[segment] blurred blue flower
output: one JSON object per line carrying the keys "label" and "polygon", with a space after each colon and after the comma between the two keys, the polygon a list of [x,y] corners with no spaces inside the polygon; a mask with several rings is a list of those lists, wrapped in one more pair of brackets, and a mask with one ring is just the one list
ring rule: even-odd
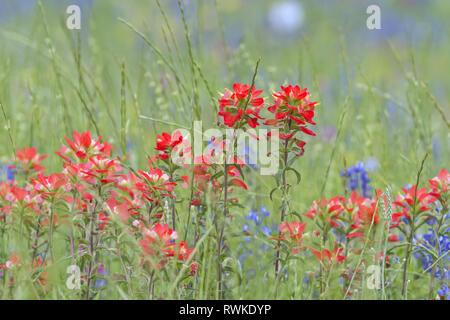
{"label": "blurred blue flower", "polygon": [[274,32],[282,34],[292,34],[299,29],[302,25],[304,21],[304,11],[302,6],[299,1],[288,1],[278,2],[272,5],[269,10],[268,14],[268,18],[269,26]]}
{"label": "blurred blue flower", "polygon": [[432,146],[433,158],[436,162],[437,161],[440,159],[441,155],[441,150],[439,138],[435,135],[432,138]]}
{"label": "blurred blue flower", "polygon": [[450,300],[450,290],[448,286],[447,285],[443,285],[442,288],[437,290],[437,294],[439,295],[441,299],[446,298],[446,300]]}
{"label": "blurred blue flower", "polygon": [[[97,289],[106,287],[106,280],[104,279],[97,279],[95,284],[95,288]],[[99,267],[98,272],[99,275],[103,275],[105,276],[109,274],[104,270],[104,267]]]}
{"label": "blurred blue flower", "polygon": [[14,179],[14,175],[17,171],[17,169],[13,168],[11,168],[11,165],[0,164],[0,182],[5,181],[13,181]]}
{"label": "blurred blue flower", "polygon": [[369,157],[364,160],[364,166],[367,170],[368,172],[372,172],[376,171],[379,167],[379,163],[377,159],[373,157]]}
{"label": "blurred blue flower", "polygon": [[261,230],[264,234],[268,236],[272,234],[272,230],[268,227],[267,226],[263,226],[262,225]]}
{"label": "blurred blue flower", "polygon": [[251,221],[253,221],[256,226],[260,226],[264,219],[264,218],[270,215],[270,213],[265,206],[262,206],[260,209],[255,212],[254,210],[251,210],[248,216],[244,216],[245,219]]}
{"label": "blurred blue flower", "polygon": [[370,197],[369,191],[373,188],[369,184],[371,180],[370,179],[366,170],[363,162],[358,162],[357,165],[348,168],[341,171],[341,176],[348,179],[347,188],[351,191],[355,190],[360,189],[361,194],[365,197]]}
{"label": "blurred blue flower", "polygon": [[248,236],[244,237],[244,246],[241,242],[240,249],[246,248],[245,250],[239,257],[239,261],[243,264],[248,257],[253,255],[253,251],[249,249],[250,247],[259,249],[257,251],[266,251],[270,249],[270,246],[260,241],[259,242],[257,237],[264,238],[270,235],[274,232],[273,227],[271,228],[263,224],[264,223],[264,219],[270,215],[270,211],[264,206],[262,206],[256,210],[250,210],[249,214],[243,218],[249,222],[244,223],[243,227],[241,230],[249,234]]}

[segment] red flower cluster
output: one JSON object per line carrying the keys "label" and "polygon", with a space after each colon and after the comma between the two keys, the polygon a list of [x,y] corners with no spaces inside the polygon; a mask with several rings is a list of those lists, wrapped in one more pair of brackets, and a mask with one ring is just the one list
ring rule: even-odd
{"label": "red flower cluster", "polygon": [[177,233],[173,230],[169,228],[167,224],[162,224],[158,223],[152,228],[145,228],[142,232],[143,238],[139,243],[144,251],[144,255],[151,266],[158,268],[162,268],[168,261],[168,257],[175,257],[181,261],[188,260],[194,249],[189,249],[185,241],[175,242],[178,237]]}
{"label": "red flower cluster", "polygon": [[316,124],[313,120],[315,114],[314,110],[318,102],[310,102],[311,97],[306,88],[302,89],[298,85],[294,86],[290,85],[286,87],[281,86],[282,91],[273,93],[274,103],[267,109],[274,114],[274,118],[268,120],[263,124],[274,126],[280,129],[279,138],[283,140],[289,140],[293,139],[298,150],[296,154],[300,156],[304,153],[304,148],[305,142],[297,137],[296,136],[297,132],[302,132],[308,135],[316,136],[317,135],[306,126]]}
{"label": "red flower cluster", "polygon": [[[174,189],[176,185],[162,169],[154,167],[151,161],[147,170],[130,171],[124,174],[121,159],[111,157],[111,145],[98,139],[92,139],[90,132],[73,132],[73,141],[66,138],[68,146],[63,146],[56,153],[64,160],[62,172],[53,173],[47,176],[42,173],[43,167],[38,167],[38,163],[45,157],[37,154],[35,149],[25,149],[16,153],[24,168],[31,168],[38,172],[37,176],[29,178],[29,183],[23,188],[17,186],[17,182],[7,183],[0,183],[0,221],[10,224],[21,218],[26,225],[37,247],[42,247],[42,240],[37,236],[50,232],[62,224],[72,225],[79,233],[73,243],[72,251],[84,256],[86,249],[92,255],[98,240],[93,240],[88,246],[83,239],[104,238],[111,233],[111,225],[121,222],[140,245],[144,253],[144,261],[149,263],[152,267],[161,268],[172,258],[181,261],[189,259],[193,252],[184,241],[176,242],[177,233],[159,220],[167,220],[167,198],[174,198]],[[173,137],[164,133],[158,137],[156,149],[160,151],[160,160],[183,142],[183,137],[176,133]],[[46,259],[35,257],[36,266],[48,264],[48,254]],[[13,262],[8,262],[7,266],[13,266]]]}
{"label": "red flower cluster", "polygon": [[258,119],[265,119],[259,116],[259,113],[263,107],[264,99],[258,96],[264,91],[260,90],[256,90],[253,86],[250,92],[250,98],[249,95],[249,86],[244,84],[235,83],[232,90],[225,89],[225,92],[219,100],[219,111],[218,115],[222,117],[224,125],[230,127],[236,127],[236,122],[238,126],[243,118],[250,127],[254,128],[259,125]]}
{"label": "red flower cluster", "polygon": [[429,180],[429,184],[431,189],[430,195],[434,197],[439,199],[444,200],[444,195],[449,191],[450,179],[450,174],[447,170],[443,169],[438,173],[438,175],[437,176]]}
{"label": "red flower cluster", "polygon": [[341,214],[345,209],[345,198],[341,197],[334,197],[327,201],[324,197],[322,200],[318,200],[314,201],[312,206],[310,210],[304,215],[313,220],[317,215],[322,220],[334,228],[340,227],[339,223],[341,218]]}
{"label": "red flower cluster", "polygon": [[[310,249],[313,254],[317,257],[319,261],[327,261],[329,265],[330,264],[336,264],[340,262],[345,260],[346,258],[345,256],[341,254],[344,248],[342,247],[335,246],[335,248],[333,252],[331,252],[327,249],[322,249],[322,251],[317,250],[311,247]],[[327,258],[327,260],[324,259]]]}
{"label": "red flower cluster", "polygon": [[187,153],[191,150],[191,146],[185,146],[183,142],[183,137],[180,132],[180,131],[176,130],[171,136],[169,133],[164,132],[160,135],[157,136],[156,146],[155,150],[159,151],[159,153],[155,158],[163,160],[169,159],[174,151],[181,157],[186,153]]}
{"label": "red flower cluster", "polygon": [[18,149],[16,151],[16,157],[17,161],[21,164],[21,167],[24,173],[27,174],[32,170],[36,172],[41,172],[46,168],[39,163],[46,158],[47,158],[47,155],[39,155],[36,150],[35,148],[29,148],[23,147],[22,151]]}
{"label": "red flower cluster", "polygon": [[346,235],[349,238],[358,237],[362,237],[371,224],[376,224],[379,222],[377,202],[376,198],[367,198],[358,194],[355,189],[348,200],[341,196],[334,197],[327,201],[325,198],[321,200],[316,200],[309,211],[304,215],[313,220],[318,219],[336,229],[342,234]]}
{"label": "red flower cluster", "polygon": [[[398,195],[393,203],[395,205],[394,209],[399,210],[392,214],[392,223],[390,228],[394,228],[404,223],[403,219],[410,220],[416,218],[411,216],[414,212],[417,215],[424,212],[431,211],[433,208],[432,204],[441,201],[445,207],[447,206],[446,197],[448,190],[448,186],[450,183],[450,174],[444,169],[442,169],[437,176],[429,180],[429,188],[426,187],[416,190],[416,186],[412,185],[409,189],[405,188],[402,188],[404,194]],[[416,202],[414,207],[414,201]]]}
{"label": "red flower cluster", "polygon": [[[80,135],[77,131],[74,131],[73,136],[74,142],[65,137],[65,139],[69,147],[63,145],[59,151],[54,152],[68,162],[72,162],[76,158],[80,161],[84,161],[97,155],[109,157],[111,152],[111,145],[105,142],[101,143],[101,137],[99,137],[97,141],[93,140],[89,131],[84,132]],[[72,159],[69,157],[73,157]]]}
{"label": "red flower cluster", "polygon": [[286,223],[280,224],[278,228],[280,232],[280,237],[272,237],[268,239],[276,240],[288,243],[294,254],[298,253],[300,250],[304,249],[303,242],[303,235],[306,225],[307,224],[296,221],[291,222],[293,223],[284,222]]}
{"label": "red flower cluster", "polygon": [[267,109],[276,116],[274,119],[267,120],[265,124],[283,127],[286,120],[292,120],[295,124],[291,127],[298,127],[298,129],[309,135],[316,135],[306,127],[307,123],[313,125],[317,124],[313,121],[314,115],[314,110],[317,102],[310,102],[310,94],[307,90],[307,88],[302,89],[297,85],[294,87],[290,85],[286,87],[281,86],[282,91],[273,93],[274,104]]}

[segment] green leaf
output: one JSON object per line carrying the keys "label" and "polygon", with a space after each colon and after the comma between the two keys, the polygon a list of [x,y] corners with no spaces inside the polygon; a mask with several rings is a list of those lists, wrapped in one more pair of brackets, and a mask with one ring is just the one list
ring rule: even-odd
{"label": "green leaf", "polygon": [[301,181],[301,174],[295,169],[291,167],[288,167],[284,170],[287,171],[293,171],[295,174],[297,179],[297,183],[298,185]]}
{"label": "green leaf", "polygon": [[214,180],[222,176],[223,175],[223,171],[220,171],[216,173],[211,177],[211,180]]}
{"label": "green leaf", "polygon": [[273,200],[273,194],[275,191],[281,189],[278,187],[274,187],[276,188],[273,188],[270,192],[269,196],[271,200],[272,202]]}

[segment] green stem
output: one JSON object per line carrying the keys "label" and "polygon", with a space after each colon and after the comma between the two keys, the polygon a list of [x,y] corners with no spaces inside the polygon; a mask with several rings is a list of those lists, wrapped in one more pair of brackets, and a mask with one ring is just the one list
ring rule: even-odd
{"label": "green stem", "polygon": [[405,300],[407,288],[406,283],[407,285],[407,270],[412,250],[412,245],[414,233],[416,229],[415,226],[416,207],[417,201],[417,195],[419,188],[420,176],[422,172],[425,161],[429,153],[426,153],[423,159],[419,170],[417,176],[414,193],[414,198],[411,215],[410,224],[411,224],[410,231],[406,253],[406,256],[403,268],[402,292],[402,295]]}
{"label": "green stem", "polygon": [[[286,172],[288,156],[287,148],[288,146],[288,139],[286,139],[284,143],[284,155],[283,162],[284,166],[282,174],[283,196],[282,203],[282,207],[280,220],[280,224],[283,224],[285,218],[287,203],[287,196],[288,190],[287,185]],[[279,272],[279,266],[280,250],[280,246],[279,244],[277,250],[276,254],[275,269],[275,273],[276,277]],[[291,121],[290,119],[288,126],[289,129],[290,127]],[[279,237],[281,237],[281,232],[279,232]]]}

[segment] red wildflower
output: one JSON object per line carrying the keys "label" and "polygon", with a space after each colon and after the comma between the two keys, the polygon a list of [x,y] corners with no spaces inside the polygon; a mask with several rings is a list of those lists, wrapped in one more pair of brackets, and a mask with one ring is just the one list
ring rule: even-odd
{"label": "red wildflower", "polygon": [[294,87],[290,85],[286,87],[281,86],[282,91],[273,93],[274,103],[267,109],[274,114],[278,124],[282,124],[285,119],[291,119],[299,126],[306,125],[306,123],[316,125],[312,120],[314,116],[314,109],[317,103],[318,102],[310,102],[310,94],[307,90],[307,88],[302,89],[297,85]]}
{"label": "red wildflower", "polygon": [[332,253],[327,249],[322,249],[322,251],[317,250],[311,247],[310,248],[311,252],[317,257],[319,261],[324,261],[326,257],[327,258],[329,263],[332,264],[336,264],[340,262],[345,260],[347,258],[343,255],[340,255],[344,248],[340,247],[335,247],[334,251]]}
{"label": "red wildflower", "polygon": [[[262,90],[257,90],[253,86],[250,92],[250,99],[248,100],[249,92],[249,86],[244,84],[235,83],[232,90],[225,89],[225,92],[219,100],[219,111],[218,115],[222,117],[224,125],[230,127],[234,127],[237,121],[239,125],[241,119],[244,119],[250,127],[254,128],[259,125],[258,119],[265,119],[259,116],[259,113],[263,107],[264,102],[263,98],[258,97],[262,92]],[[247,105],[247,99],[249,104]]]}
{"label": "red wildflower", "polygon": [[[409,220],[411,219],[411,214],[416,213],[428,211],[432,210],[432,206],[430,204],[435,202],[437,199],[433,195],[434,193],[427,192],[427,188],[423,188],[418,191],[416,196],[416,187],[412,186],[410,189],[402,188],[404,195],[398,195],[396,199],[393,203],[395,205],[394,209],[399,209],[401,210],[394,213],[393,212],[392,219],[393,224],[389,227],[392,228],[396,227],[401,224],[403,217]],[[411,210],[414,205],[414,198],[416,202],[414,211]]]}
{"label": "red wildflower", "polygon": [[21,164],[22,168],[25,173],[28,173],[31,169],[38,173],[43,171],[46,168],[39,163],[46,158],[47,158],[47,155],[39,155],[36,150],[35,148],[29,148],[23,147],[22,151],[18,149],[16,151],[16,157],[20,164]]}
{"label": "red wildflower", "polygon": [[156,146],[155,150],[159,151],[159,153],[155,158],[163,160],[169,159],[175,149],[178,155],[182,157],[185,153],[188,153],[191,149],[191,147],[187,145],[183,147],[183,137],[180,132],[180,131],[176,130],[171,136],[169,133],[164,132],[160,135],[157,136]]}
{"label": "red wildflower", "polygon": [[65,161],[69,162],[73,161],[69,157],[73,155],[78,159],[83,161],[90,157],[97,155],[101,155],[106,157],[110,156],[111,149],[111,145],[105,142],[101,143],[101,135],[97,141],[93,140],[89,131],[84,132],[80,135],[77,131],[74,131],[73,136],[74,142],[65,137],[66,142],[69,146],[69,148],[63,145],[59,151],[55,152],[57,154],[65,160]]}
{"label": "red wildflower", "polygon": [[365,230],[368,230],[372,224],[377,224],[379,221],[378,213],[379,207],[375,198],[367,198],[361,195],[357,194],[356,190],[352,192],[352,193],[348,201],[348,205],[346,209],[353,213],[352,218],[353,222],[350,226],[353,228],[352,232],[347,235],[348,238],[358,237],[362,240]]}
{"label": "red wildflower", "polygon": [[446,171],[448,170],[442,169],[438,174],[437,176],[429,180],[430,187],[433,191],[429,194],[437,198],[441,198],[441,194],[443,193],[445,194],[448,190],[449,192],[450,178],[450,173]]}
{"label": "red wildflower", "polygon": [[310,102],[310,94],[307,90],[307,88],[301,89],[299,85],[294,86],[290,85],[286,87],[281,86],[281,91],[273,93],[274,104],[267,109],[274,114],[274,119],[267,120],[264,124],[274,126],[281,129],[280,138],[284,140],[294,139],[295,144],[293,152],[298,156],[303,155],[305,142],[296,137],[298,132],[302,132],[308,135],[316,136],[317,135],[306,126],[316,124],[313,120],[315,113],[313,112],[318,102]]}
{"label": "red wildflower", "polygon": [[166,252],[170,247],[170,245],[174,242],[178,235],[175,231],[169,228],[167,224],[163,225],[158,223],[152,228],[146,229],[142,232],[143,238],[139,243],[142,248],[144,252],[144,256],[148,258],[149,262],[152,267],[159,268],[163,267],[167,262],[167,258],[168,254]]}
{"label": "red wildflower", "polygon": [[328,224],[335,228],[339,227],[339,220],[341,219],[340,214],[344,212],[345,206],[345,199],[342,197],[334,197],[327,201],[324,197],[321,201],[317,200],[313,202],[311,209],[304,215],[311,219],[315,219],[317,217],[324,221]]}
{"label": "red wildflower", "polygon": [[245,189],[246,190],[247,190],[247,186],[242,180],[236,179],[231,179],[229,182],[229,183],[234,185]]}
{"label": "red wildflower", "polygon": [[291,222],[293,223],[285,222],[284,224],[280,224],[278,228],[280,232],[279,237],[272,237],[268,239],[290,242],[293,253],[298,253],[303,247],[303,235],[306,225],[307,224],[296,221]]}
{"label": "red wildflower", "polygon": [[64,174],[60,173],[54,173],[48,176],[40,174],[37,175],[36,179],[30,178],[30,179],[33,184],[33,189],[39,193],[43,199],[47,199],[55,195],[60,190],[64,191],[64,187],[70,187],[70,185],[66,185],[67,179]]}
{"label": "red wildflower", "polygon": [[179,261],[184,261],[188,260],[190,255],[194,250],[193,248],[189,249],[187,244],[185,241],[181,241],[174,246],[176,248],[172,248],[168,250],[166,250],[167,255],[170,256],[176,256]]}
{"label": "red wildflower", "polygon": [[139,177],[143,180],[136,182],[136,187],[137,190],[141,191],[141,195],[147,200],[152,202],[156,200],[159,200],[164,197],[176,197],[171,194],[175,185],[178,185],[174,182],[171,182],[168,175],[158,168],[154,168],[150,167],[148,171],[145,172],[141,170],[138,171]]}

